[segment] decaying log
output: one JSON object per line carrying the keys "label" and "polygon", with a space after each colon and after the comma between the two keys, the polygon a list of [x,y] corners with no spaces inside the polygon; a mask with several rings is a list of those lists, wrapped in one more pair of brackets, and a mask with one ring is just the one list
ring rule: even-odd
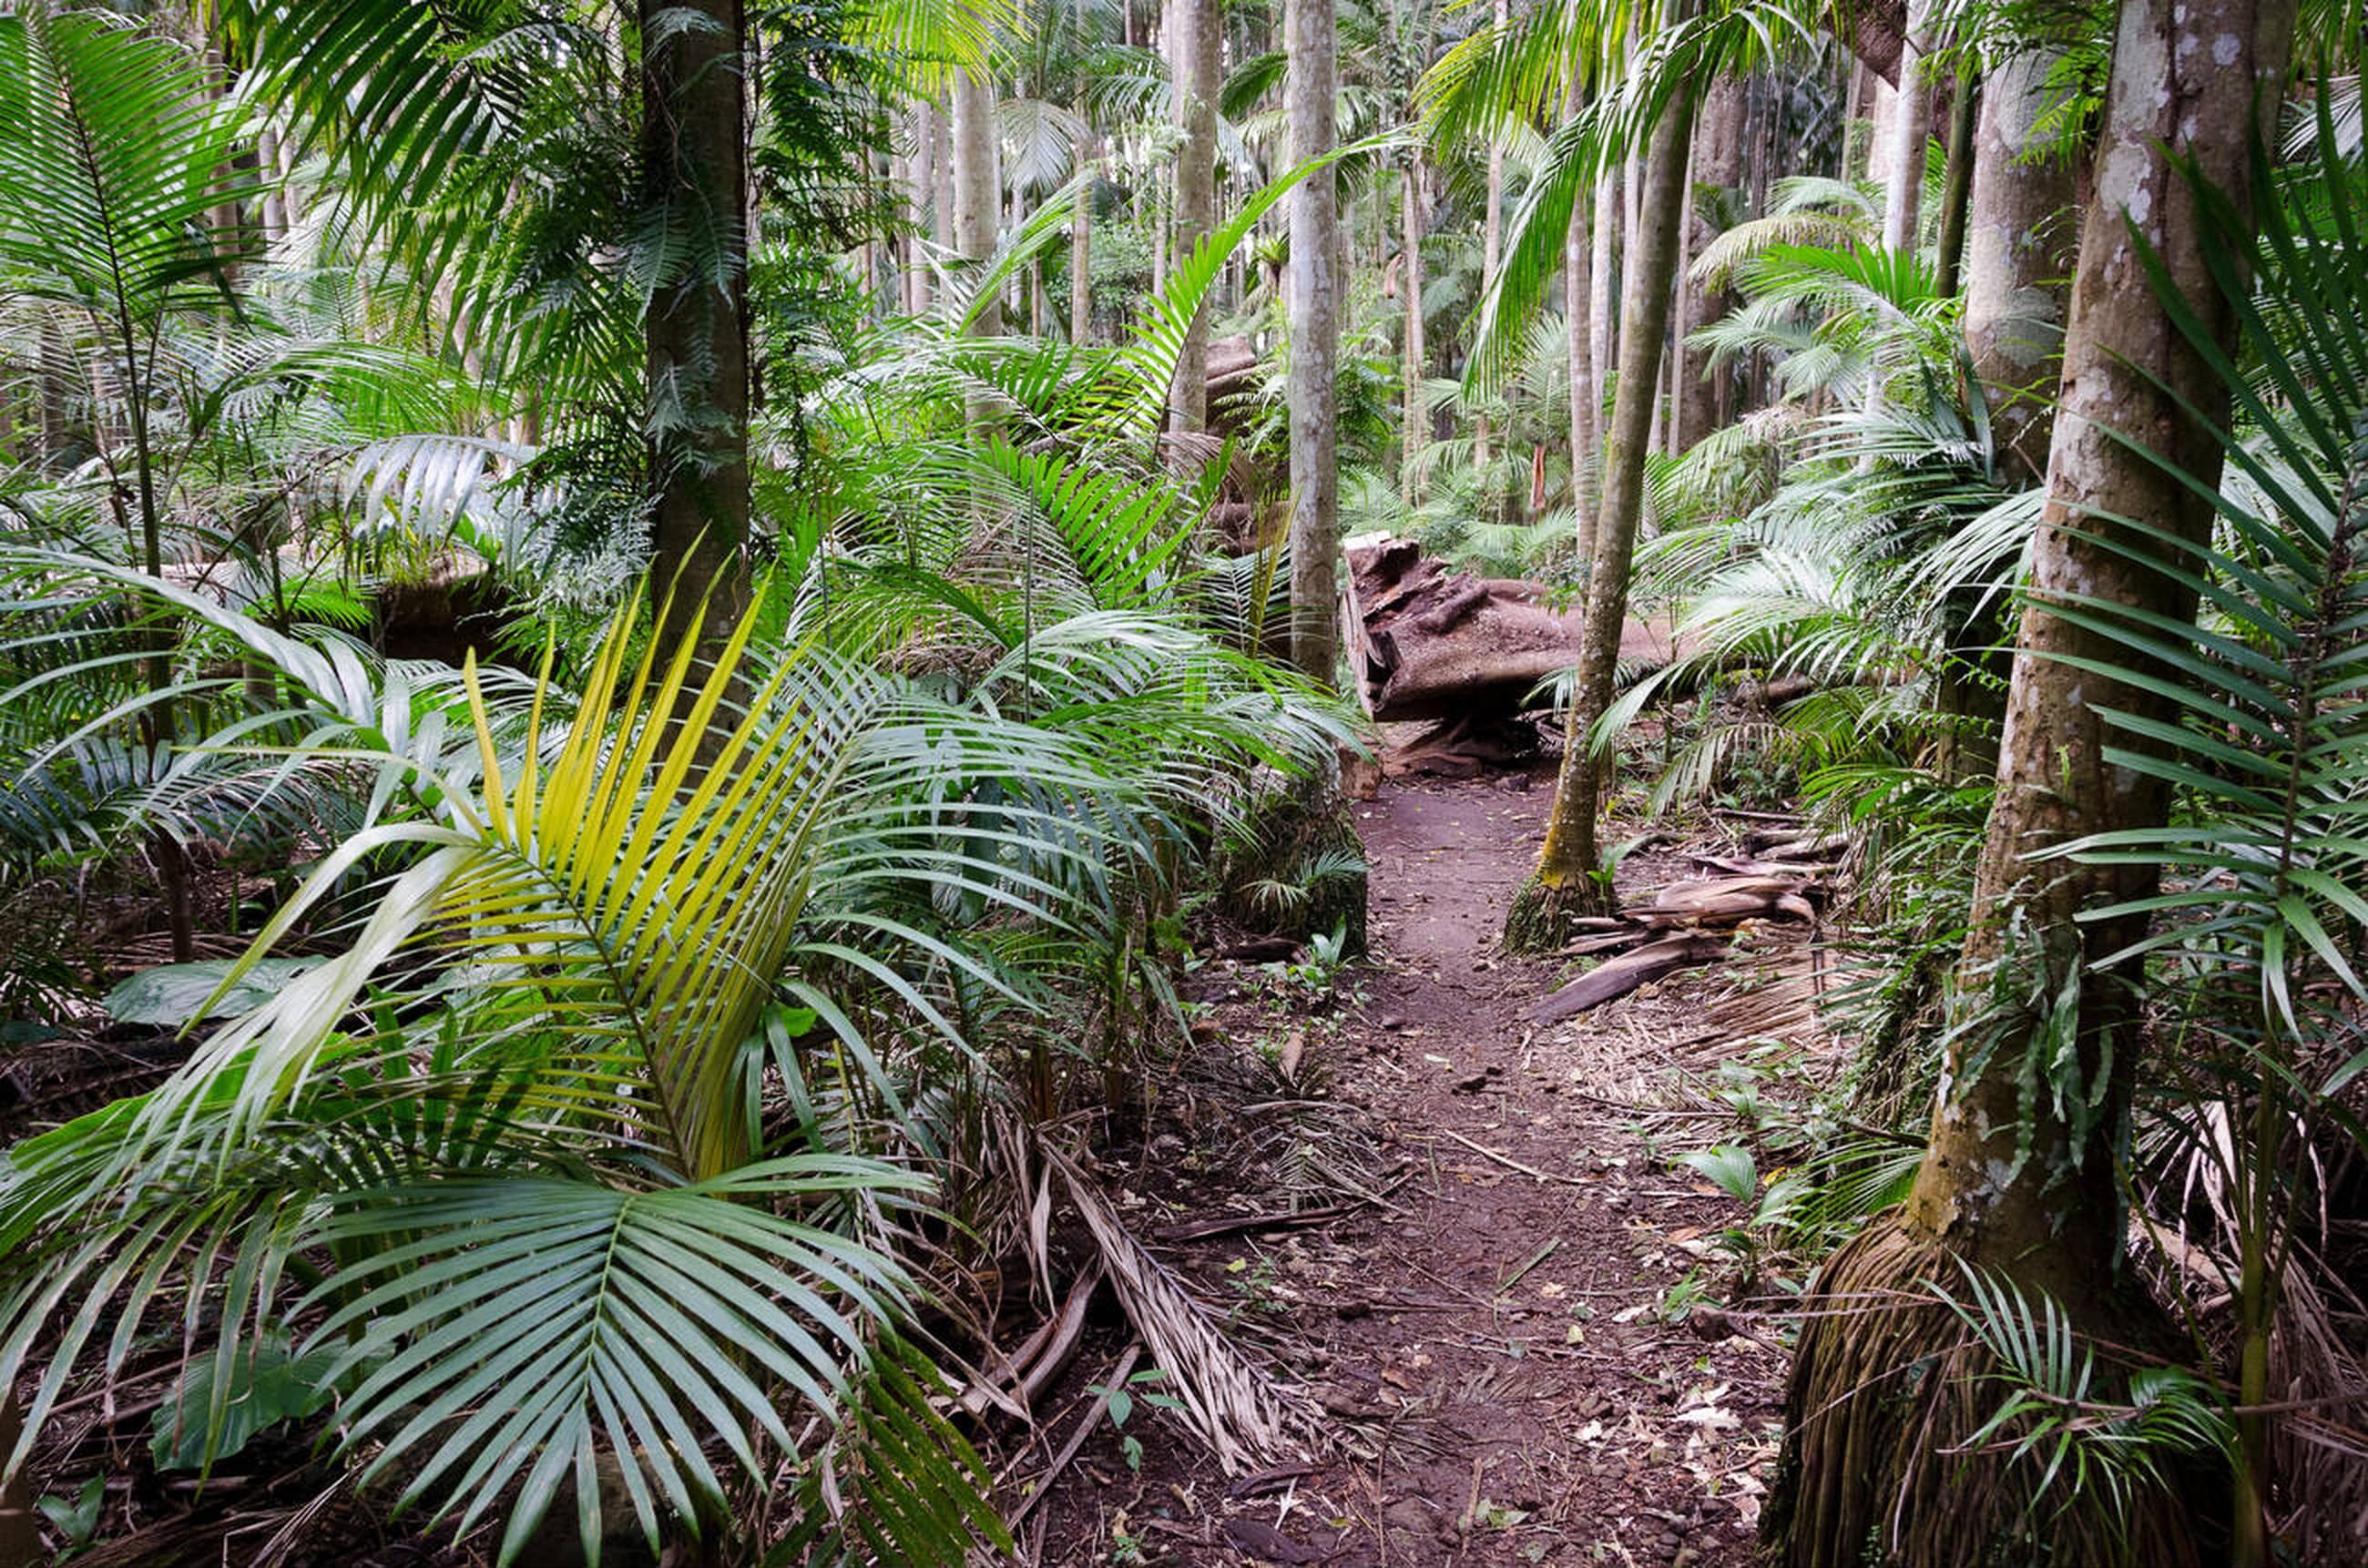
{"label": "decaying log", "polygon": [[1452,570],[1411,540],[1370,536],[1350,542],[1343,610],[1344,639],[1358,677],[1358,696],[1368,712],[1381,722],[1511,717],[1530,705],[1532,689],[1577,661],[1580,617],[1547,609],[1541,585],[1483,579]]}

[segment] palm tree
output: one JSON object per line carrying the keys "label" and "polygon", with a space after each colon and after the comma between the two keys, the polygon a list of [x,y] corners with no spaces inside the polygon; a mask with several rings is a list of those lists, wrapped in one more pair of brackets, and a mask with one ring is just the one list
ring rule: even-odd
{"label": "palm tree", "polygon": [[[78,338],[70,346],[54,321],[42,327],[42,359],[60,373],[71,356],[87,355],[117,390],[130,450],[93,441],[113,483],[131,497],[133,545],[147,574],[164,574],[169,461],[152,426],[182,390],[184,328],[231,313],[226,272],[253,244],[242,225],[220,226],[215,215],[261,193],[260,173],[240,165],[245,117],[214,91],[192,52],[97,11],[53,12],[42,6],[0,22],[0,91],[6,91],[6,125],[0,128],[0,257],[17,291],[68,311]],[[188,864],[180,842],[167,832],[152,841],[176,958],[193,956]],[[141,744],[161,761],[176,741],[168,650],[159,644],[144,663],[152,699],[143,708]],[[63,409],[63,374],[53,377],[44,407]],[[43,443],[51,455],[63,445],[62,431]]]}

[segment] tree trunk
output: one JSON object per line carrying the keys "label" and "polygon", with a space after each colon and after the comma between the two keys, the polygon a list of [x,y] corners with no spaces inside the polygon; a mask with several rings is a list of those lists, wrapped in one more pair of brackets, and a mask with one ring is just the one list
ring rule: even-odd
{"label": "tree trunk", "polygon": [[[1336,378],[1339,298],[1337,180],[1328,167],[1301,181],[1289,195],[1290,237],[1286,308],[1291,344],[1288,394],[1290,439],[1292,663],[1309,678],[1330,687],[1338,662],[1337,575],[1339,541],[1338,506]],[[1329,153],[1336,143],[1336,26],[1332,0],[1286,0],[1287,108],[1292,161],[1295,164]]]}
{"label": "tree trunk", "polygon": [[1420,503],[1425,487],[1420,481],[1420,455],[1427,441],[1428,428],[1424,404],[1426,354],[1423,296],[1425,283],[1421,249],[1424,233],[1424,173],[1421,152],[1419,146],[1408,152],[1408,163],[1402,178],[1402,242],[1406,313],[1403,364],[1404,397],[1401,475],[1403,498],[1410,505]]}
{"label": "tree trunk", "polygon": [[2052,435],[2057,366],[2077,229],[2072,215],[2078,172],[2068,160],[2028,157],[2053,98],[2045,85],[2056,56],[2050,51],[2032,51],[2009,57],[1993,66],[1985,79],[1976,122],[1965,253],[1964,328],[1974,369],[1990,403],[1989,416],[2001,471],[2012,478],[2040,478]]}
{"label": "tree trunk", "polygon": [[[948,110],[935,104],[926,107],[931,145],[930,165],[931,189],[930,236],[936,260],[941,262],[954,254],[954,212],[956,208],[951,121]],[[935,294],[934,273],[926,286],[932,300]]]}
{"label": "tree trunk", "polygon": [[[1484,292],[1497,279],[1501,258],[1505,152],[1503,136],[1492,128],[1487,152],[1483,232],[1483,267],[1481,286]],[[1485,471],[1490,460],[1491,432],[1489,420],[1483,413],[1475,419],[1474,451],[1474,469]],[[1500,35],[1509,25],[1509,0],[1494,0],[1494,26]]]}
{"label": "tree trunk", "polygon": [[[995,89],[992,78],[965,68],[955,73],[951,104],[953,248],[973,276],[973,286],[983,290],[976,298],[970,335],[981,338],[1000,336],[1003,331],[1003,301],[998,290],[985,290],[979,274],[995,249],[1000,210],[993,112]],[[974,436],[988,433],[997,422],[992,400],[975,391],[966,398],[965,418]]]}
{"label": "tree trunk", "polygon": [[1928,50],[1926,0],[1909,0],[1906,31],[1891,115],[1884,126],[1883,164],[1887,180],[1881,242],[1887,250],[1903,251],[1915,246],[1930,122],[1930,95],[1922,72],[1922,60]]}
{"label": "tree trunk", "polygon": [[[1694,137],[1691,186],[1697,190],[1730,191],[1742,184],[1745,120],[1748,99],[1747,81],[1726,74],[1713,84],[1706,98]],[[1721,401],[1717,385],[1703,370],[1706,353],[1687,348],[1681,335],[1677,343],[1676,414],[1672,451],[1681,454],[1717,427]],[[1728,307],[1725,290],[1714,291],[1690,276],[1680,275],[1683,332],[1690,334],[1715,321]],[[1687,201],[1685,253],[1689,268],[1719,233],[1698,200]]]}
{"label": "tree trunk", "polygon": [[1607,166],[1597,178],[1594,195],[1588,276],[1588,358],[1599,380],[1588,410],[1588,446],[1597,466],[1580,511],[1577,557],[1584,570],[1594,559],[1602,492],[1602,465],[1605,432],[1602,415],[1603,382],[1614,369],[1617,347],[1614,309],[1614,243],[1620,234],[1623,206],[1617,166]]}
{"label": "tree trunk", "polygon": [[[1175,175],[1174,266],[1183,267],[1215,226],[1216,98],[1221,84],[1221,28],[1216,0],[1176,0],[1171,11],[1175,25],[1174,94],[1183,136]],[[1188,329],[1178,359],[1170,401],[1175,429],[1200,432],[1207,424],[1207,357],[1210,309],[1205,299]]]}
{"label": "tree trunk", "polygon": [[[2024,485],[2039,480],[2053,421],[2053,398],[2072,257],[2074,170],[2067,160],[2028,161],[2025,155],[2047,103],[2044,85],[2053,56],[2032,51],[2001,61],[1979,85],[1977,112],[1974,112],[1962,247],[1965,256],[1964,327],[1976,385],[1967,391],[1987,403],[1996,470],[2006,483]],[[1950,608],[1950,647],[1935,672],[1935,708],[1942,722],[1931,764],[1936,774],[1965,783],[1996,771],[1998,733],[2005,718],[2009,658],[1999,647],[2006,632],[1998,595],[1970,594]],[[1975,85],[1963,85],[1951,134],[1953,175],[1957,128],[1975,108],[1964,100]]]}
{"label": "tree trunk", "polygon": [[653,399],[680,405],[650,438],[655,499],[651,531],[654,590],[671,603],[658,631],[662,648],[691,636],[706,644],[726,631],[741,611],[746,586],[744,549],[749,516],[747,324],[746,282],[744,28],[740,0],[699,0],[689,6],[710,25],[685,28],[665,19],[686,0],[640,0],[643,37],[657,40],[642,60],[643,181],[648,202],[673,211],[672,232],[704,235],[726,252],[726,265],[662,280],[649,302],[645,325],[646,372]]}
{"label": "tree trunk", "polygon": [[1608,901],[1598,878],[1601,861],[1597,833],[1602,771],[1588,735],[1612,701],[1620,645],[1626,615],[1630,571],[1643,506],[1645,462],[1673,292],[1693,109],[1691,85],[1679,85],[1650,135],[1639,214],[1639,244],[1630,254],[1625,282],[1619,370],[1611,432],[1602,450],[1603,491],[1588,585],[1586,619],[1574,702],[1567,716],[1565,747],[1538,870],[1516,895],[1506,924],[1507,949],[1539,952],[1561,945],[1577,915],[1594,913]]}
{"label": "tree trunk", "polygon": [[1956,294],[1960,286],[1965,228],[1968,220],[1976,106],[1981,91],[1980,77],[1968,72],[1959,74],[1952,89],[1945,159],[1941,212],[1937,246],[1936,291],[1943,299]]}
{"label": "tree trunk", "polygon": [[1089,176],[1081,182],[1072,220],[1070,255],[1069,341],[1081,346],[1090,339],[1092,309],[1091,271],[1094,180],[1090,173],[1098,165],[1100,153],[1099,137],[1092,137],[1081,153],[1081,162]]}
{"label": "tree trunk", "polygon": [[[2156,884],[2151,866],[2032,858],[2050,846],[2095,833],[2160,826],[2170,803],[2159,780],[2107,762],[2105,710],[2162,723],[2169,707],[2141,686],[2100,672],[2129,662],[2125,649],[2050,608],[2076,597],[2182,624],[2195,614],[2193,590],[2147,564],[2169,547],[2112,519],[2132,517],[2194,542],[2208,536],[2213,508],[2144,452],[2208,482],[2218,471],[2226,389],[2158,304],[2140,261],[2138,238],[2154,247],[2176,289],[2226,349],[2234,327],[2200,244],[2192,191],[2173,159],[2188,159],[2243,212],[2250,207],[2248,145],[2276,103],[2293,32],[2294,0],[2124,0],[2098,157],[2097,199],[2087,207],[2043,517],[2017,646],[1994,805],[1975,882],[1975,919],[1960,965],[1958,1013],[1924,1162],[1904,1210],[1875,1223],[1827,1264],[1810,1297],[1788,1399],[1786,1488],[1767,1515],[1778,1560],[1803,1567],[1880,1556],[1914,1566],[1988,1561],[2031,1534],[2046,1561],[2194,1561],[2193,1497],[2142,1489],[2120,1510],[2035,1500],[2027,1473],[1963,1449],[1996,1405],[1953,1313],[1940,1305],[1886,1312],[1873,1324],[1848,1303],[1961,1279],[1952,1263],[1977,1265],[2055,1301],[2078,1330],[2142,1346],[2160,1330],[2120,1268],[2124,1236],[2117,1158],[2128,1128],[2140,969],[2104,962],[2145,929],[2145,916],[2095,920],[2096,909],[2147,897]],[[1911,1395],[1898,1375],[1921,1364]]]}
{"label": "tree trunk", "polygon": [[913,131],[914,151],[907,165],[914,231],[906,244],[905,309],[909,314],[918,314],[928,308],[932,300],[931,276],[924,248],[937,181],[935,160],[937,151],[935,126],[938,118],[931,104],[921,103],[914,110]]}
{"label": "tree trunk", "polygon": [[1600,403],[1590,349],[1591,255],[1592,242],[1588,196],[1583,190],[1575,200],[1565,245],[1565,325],[1569,383],[1570,471],[1577,538],[1583,542],[1592,538],[1595,498],[1587,484],[1595,451],[1595,415]]}

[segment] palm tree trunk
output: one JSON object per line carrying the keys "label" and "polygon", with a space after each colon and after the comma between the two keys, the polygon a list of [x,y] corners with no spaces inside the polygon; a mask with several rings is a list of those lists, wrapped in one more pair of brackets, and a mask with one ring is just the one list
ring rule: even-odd
{"label": "palm tree trunk", "polygon": [[[966,69],[956,72],[951,97],[952,238],[955,253],[971,264],[982,264],[993,254],[998,227],[999,199],[993,120],[995,92],[994,82],[981,72]],[[980,301],[974,331],[977,336],[996,336],[1003,331],[1000,295],[990,293]]]}
{"label": "palm tree trunk", "polygon": [[666,20],[686,0],[640,0],[643,38],[660,40],[642,60],[643,181],[654,199],[681,210],[678,233],[714,228],[713,213],[730,213],[726,266],[665,281],[653,294],[644,326],[647,382],[695,411],[696,418],[669,420],[666,434],[654,437],[651,454],[657,494],[652,522],[652,569],[657,593],[672,597],[659,632],[661,647],[690,636],[710,644],[737,619],[746,592],[744,547],[749,517],[747,425],[749,404],[745,234],[741,232],[746,188],[743,58],[745,35],[740,0],[696,0],[689,6],[710,25],[686,28]]}
{"label": "palm tree trunk", "polygon": [[1584,494],[1577,556],[1584,571],[1594,559],[1602,490],[1600,471],[1605,434],[1602,413],[1603,381],[1614,369],[1617,342],[1614,305],[1614,242],[1620,233],[1623,206],[1617,166],[1607,166],[1598,177],[1594,194],[1588,270],[1588,358],[1599,381],[1588,406],[1588,449],[1599,469]]}
{"label": "palm tree trunk", "polygon": [[[1171,11],[1176,29],[1173,75],[1176,103],[1183,135],[1175,177],[1174,266],[1183,266],[1215,226],[1216,98],[1221,83],[1221,28],[1215,0],[1177,0]],[[1190,325],[1178,355],[1170,401],[1175,429],[1195,432],[1205,429],[1207,418],[1207,355],[1210,311],[1205,300]]]}
{"label": "palm tree trunk", "polygon": [[1968,222],[1976,106],[1981,91],[1980,77],[1969,72],[1961,74],[1953,85],[1944,166],[1942,206],[1937,248],[1936,288],[1941,297],[1956,294],[1961,280],[1965,226]]}
{"label": "palm tree trunk", "polygon": [[[1989,1560],[2034,1532],[2033,1560],[2092,1561],[2100,1538],[2150,1564],[2194,1561],[2193,1496],[2142,1487],[2112,1512],[2033,1499],[2027,1472],[1966,1449],[1996,1398],[1967,1392],[1986,1368],[1963,1345],[1963,1324],[1943,1305],[1888,1312],[1872,1323],[1847,1303],[1959,1283],[1955,1263],[1976,1265],[2056,1302],[2077,1331],[2143,1346],[2165,1332],[2121,1266],[2124,1237],[2117,1152],[2127,1132],[2141,971],[2119,954],[2145,929],[2146,916],[2095,919],[2095,910],[2146,898],[2156,886],[2152,866],[2034,858],[2051,846],[2103,831],[2146,831],[2167,821],[2169,790],[2157,778],[2109,762],[2104,746],[2143,744],[2106,727],[2107,710],[2161,724],[2169,705],[2141,686],[2103,673],[2129,662],[2112,639],[2055,612],[2057,603],[2123,605],[2174,626],[2193,619],[2195,591],[2149,564],[2167,547],[2114,518],[2135,518],[2193,542],[2208,536],[2213,506],[2173,475],[2215,476],[2227,389],[2157,301],[2142,260],[2142,244],[2226,352],[2235,327],[2203,253],[2181,159],[2244,211],[2252,199],[2248,150],[2275,108],[2292,40],[2294,0],[2124,0],[2107,94],[2096,197],[2085,215],[2043,517],[2014,656],[2009,711],[1959,980],[1966,1026],[1952,1030],[1926,1156],[1905,1210],[1873,1225],[1827,1264],[1810,1295],[1788,1399],[1786,1486],[1767,1514],[1775,1557],[1798,1568],[1878,1555],[1914,1565]],[[2239,1504],[2238,1559],[2265,1548]],[[1897,1374],[1923,1363],[1911,1394]],[[2034,1104],[2026,1074],[2045,1078]]]}
{"label": "palm tree trunk", "polygon": [[[1485,291],[1493,285],[1498,274],[1501,257],[1505,153],[1503,135],[1492,131],[1487,153],[1483,233],[1483,262],[1481,289]],[[1491,434],[1489,419],[1484,414],[1475,418],[1474,455],[1474,470],[1485,471],[1490,460]],[[1494,26],[1500,34],[1509,26],[1509,0],[1494,0]]]}
{"label": "palm tree trunk", "polygon": [[[1292,662],[1308,678],[1330,687],[1338,665],[1337,580],[1339,537],[1338,505],[1336,377],[1339,298],[1337,180],[1328,167],[1298,183],[1289,196],[1290,236],[1286,309],[1291,342],[1289,375]],[[1332,0],[1285,0],[1286,97],[1292,161],[1295,164],[1330,153],[1336,144],[1336,23]]]}
{"label": "palm tree trunk", "polygon": [[1425,283],[1421,249],[1424,233],[1424,165],[1418,146],[1409,152],[1407,166],[1402,177],[1402,243],[1406,314],[1403,364],[1404,399],[1401,472],[1403,498],[1410,505],[1419,503],[1424,487],[1420,482],[1420,455],[1427,442],[1428,429],[1423,403],[1426,375],[1426,353],[1423,298]]}
{"label": "palm tree trunk", "polygon": [[1885,248],[1899,252],[1915,245],[1930,123],[1930,91],[1922,75],[1921,63],[1927,50],[1926,0],[1910,0],[1892,112],[1884,123],[1882,158],[1886,182],[1882,242]]}
{"label": "palm tree trunk", "polygon": [[[954,194],[954,172],[950,114],[935,104],[926,107],[931,146],[930,243],[939,261],[954,254],[954,215],[956,204]],[[935,292],[934,275],[925,284],[933,301]]]}
{"label": "palm tree trunk", "polygon": [[1069,338],[1072,344],[1084,345],[1090,337],[1092,307],[1091,275],[1094,170],[1099,165],[1099,139],[1094,136],[1081,151],[1080,161],[1088,176],[1080,185],[1072,218],[1070,254]]}
{"label": "palm tree trunk", "polygon": [[1561,945],[1574,917],[1602,906],[1609,892],[1600,882],[1598,831],[1602,770],[1588,736],[1611,703],[1628,596],[1630,570],[1643,507],[1645,466],[1673,292],[1694,101],[1691,85],[1679,85],[1650,136],[1639,209],[1639,244],[1629,255],[1619,369],[1611,428],[1602,454],[1603,492],[1588,584],[1586,618],[1573,706],[1567,715],[1565,752],[1538,870],[1515,897],[1505,928],[1508,950],[1542,951]]}
{"label": "palm tree trunk", "polygon": [[1594,502],[1587,483],[1594,450],[1594,411],[1599,402],[1590,351],[1589,306],[1593,291],[1590,273],[1591,233],[1586,192],[1575,199],[1565,247],[1565,327],[1569,385],[1570,473],[1577,538],[1585,541],[1591,536]]}
{"label": "palm tree trunk", "polygon": [[[1713,323],[1726,308],[1725,297],[1690,277],[1691,266],[1718,233],[1699,201],[1688,199],[1685,229],[1687,268],[1679,282],[1683,325],[1673,349],[1678,358],[1673,451],[1680,454],[1718,426],[1721,401],[1718,385],[1702,369],[1705,353],[1687,347],[1683,336]],[[1743,142],[1748,98],[1746,80],[1730,74],[1719,77],[1710,89],[1695,132],[1691,186],[1695,189],[1732,190],[1743,181]]]}

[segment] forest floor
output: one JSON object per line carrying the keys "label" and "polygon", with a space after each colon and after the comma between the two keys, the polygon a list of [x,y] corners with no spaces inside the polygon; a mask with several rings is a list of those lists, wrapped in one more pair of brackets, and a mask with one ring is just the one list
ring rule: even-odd
{"label": "forest floor", "polygon": [[[1392,781],[1357,809],[1370,868],[1371,957],[1339,973],[1329,1005],[1266,967],[1215,963],[1198,977],[1212,1011],[1198,1031],[1211,1053],[1284,1064],[1269,1105],[1234,1105],[1231,1126],[1298,1115],[1299,1132],[1261,1142],[1269,1187],[1242,1191],[1243,1167],[1193,1168],[1226,1108],[1185,1107],[1135,1164],[1106,1173],[1157,1237],[1161,1213],[1190,1225],[1303,1207],[1323,1222],[1263,1224],[1163,1249],[1163,1255],[1319,1412],[1305,1462],[1229,1478],[1187,1437],[1137,1413],[1122,1433],[1104,1422],[1020,1531],[1024,1559],[1044,1567],[1139,1562],[1455,1565],[1747,1563],[1774,1451],[1785,1358],[1772,1321],[1739,1308],[1751,1283],[1720,1238],[1744,1209],[1679,1162],[1682,1153],[1735,1138],[1734,1107],[1716,1091],[1770,1072],[1820,1075],[1831,1058],[1810,1014],[1814,949],[1804,926],[1746,929],[1746,957],[1681,973],[1566,1024],[1534,1025],[1528,1011],[1576,966],[1566,960],[1509,960],[1497,949],[1507,899],[1531,866],[1552,792],[1552,771],[1465,782]],[[1706,824],[1702,842],[1641,849],[1621,863],[1623,895],[1694,874],[1684,849],[1726,847]],[[1302,1165],[1337,1172],[1362,1161],[1381,1201],[1323,1206],[1292,1183]],[[1060,1408],[1087,1413],[1125,1335],[1113,1327]]]}

